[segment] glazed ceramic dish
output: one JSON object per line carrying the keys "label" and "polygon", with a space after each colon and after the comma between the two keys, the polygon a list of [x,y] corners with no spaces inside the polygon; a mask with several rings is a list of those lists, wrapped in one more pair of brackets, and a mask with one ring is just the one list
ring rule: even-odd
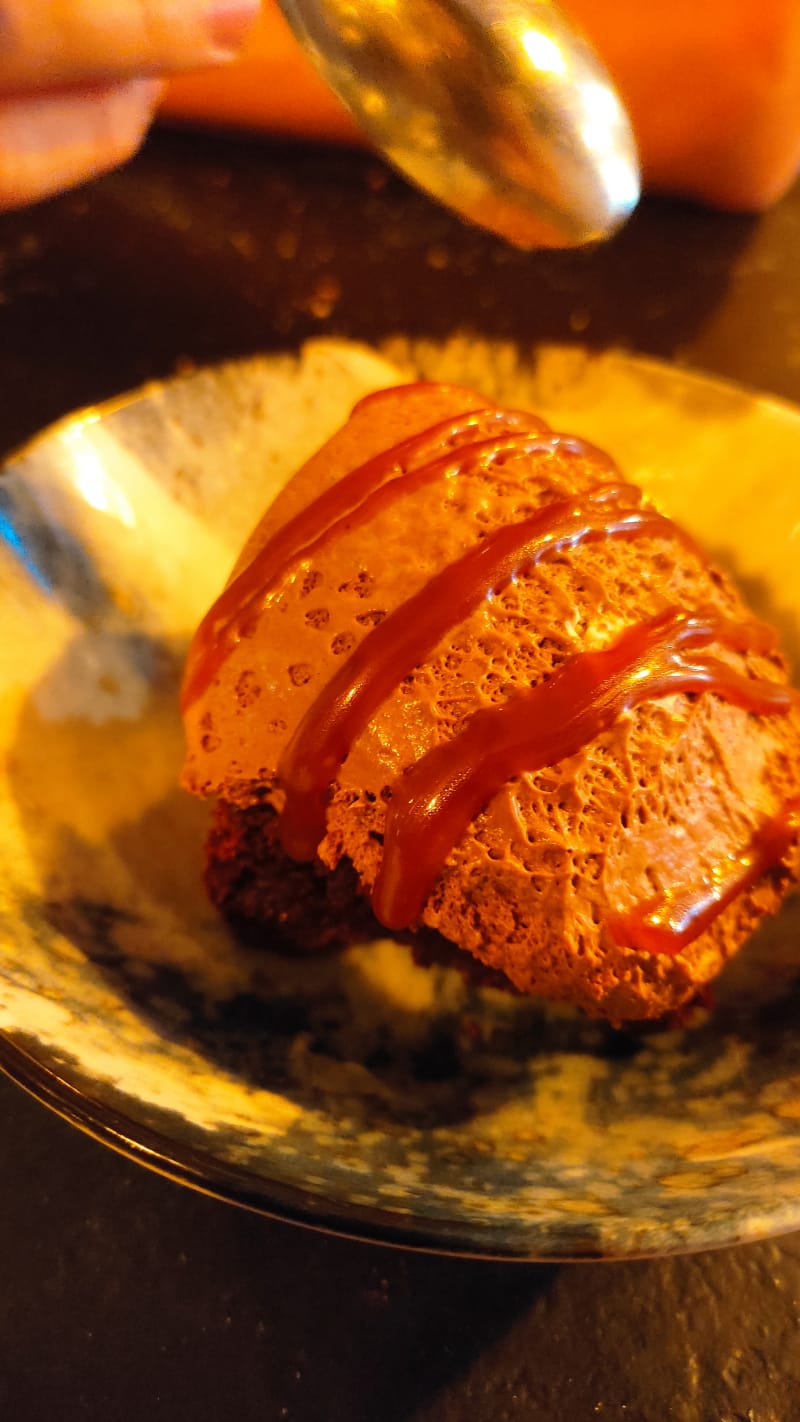
{"label": "glazed ceramic dish", "polygon": [[[296,356],[255,359],[195,374],[63,421],[9,461],[0,489],[0,734],[4,763],[0,797],[0,1061],[7,1072],[66,1117],[149,1166],[252,1208],[361,1236],[454,1252],[538,1259],[634,1256],[730,1243],[800,1226],[800,913],[792,901],[727,968],[714,998],[685,1022],[619,1033],[569,1013],[468,986],[449,969],[417,970],[403,945],[383,939],[310,964],[233,943],[205,898],[200,877],[208,809],[177,788],[183,748],[176,694],[188,638],[269,497],[324,434],[314,400],[319,361],[327,362],[330,429],[378,376],[367,353],[330,383],[331,351],[318,347]],[[800,416],[792,408],[650,361],[550,347],[531,353],[461,341],[447,345],[394,343],[388,354],[404,371],[479,385],[613,451],[627,473],[734,573],[761,614],[777,625],[792,659],[800,653],[800,488],[792,471],[800,455]],[[314,428],[287,447],[282,428],[304,429],[303,411],[314,411]]]}

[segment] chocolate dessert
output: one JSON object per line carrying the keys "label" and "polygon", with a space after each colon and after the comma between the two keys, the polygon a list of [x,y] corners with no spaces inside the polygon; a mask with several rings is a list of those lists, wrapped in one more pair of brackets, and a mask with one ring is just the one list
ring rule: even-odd
{"label": "chocolate dessert", "polygon": [[246,545],[226,588],[198,628],[188,658],[182,699],[188,744],[184,786],[219,801],[206,875],[212,898],[232,921],[306,952],[341,943],[352,932],[432,930],[525,993],[572,1003],[614,1022],[657,1017],[682,1005],[715,976],[763,915],[776,910],[800,863],[800,706],[772,631],[750,613],[732,584],[669,518],[649,505],[604,453],[520,410],[498,408],[473,391],[417,382],[362,398],[347,423],[282,490]]}

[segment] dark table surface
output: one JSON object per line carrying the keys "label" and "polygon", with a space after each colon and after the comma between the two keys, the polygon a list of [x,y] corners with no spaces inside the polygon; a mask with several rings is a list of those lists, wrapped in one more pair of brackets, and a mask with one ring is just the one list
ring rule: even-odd
{"label": "dark table surface", "polygon": [[[409,1422],[622,1419],[626,1422],[789,1422],[800,1416],[800,1236],[680,1259],[555,1267],[437,1258],[347,1241],[256,1217],[153,1176],[81,1135],[0,1080],[0,1417],[5,1422],[138,1422],[142,1418],[222,1422]],[[0,447],[9,449],[59,414],[191,364],[287,346],[322,332],[373,340],[393,331],[440,337],[457,328],[532,345],[540,339],[618,346],[675,359],[800,401],[800,189],[762,219],[726,216],[650,199],[616,241],[593,253],[521,255],[457,223],[363,156],[160,133],[130,168],[80,192],[0,220]]]}

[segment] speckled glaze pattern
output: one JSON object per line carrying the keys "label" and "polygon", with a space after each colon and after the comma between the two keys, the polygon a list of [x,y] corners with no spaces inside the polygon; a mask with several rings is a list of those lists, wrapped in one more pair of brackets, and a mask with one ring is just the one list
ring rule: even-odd
{"label": "speckled glaze pattern", "polygon": [[[268,497],[309,449],[281,437],[313,409],[319,369],[336,368],[331,429],[360,394],[385,382],[380,360],[320,343],[295,356],[254,359],[194,374],[60,423],[10,460],[0,487],[0,574],[3,590],[0,660],[0,1031],[0,1065],[62,1114],[156,1169],[249,1206],[347,1232],[448,1251],[522,1258],[620,1257],[697,1248],[781,1232],[800,1226],[800,905],[792,900],[725,971],[712,1010],[699,1008],[687,1022],[625,1032],[465,984],[449,969],[414,969],[404,945],[383,940],[310,964],[233,944],[205,899],[200,879],[207,809],[176,788],[183,748],[176,693],[187,641]],[[800,455],[800,415],[788,406],[650,361],[552,346],[532,351],[465,340],[413,345],[398,338],[384,351],[403,371],[474,384],[612,449],[627,473],[731,569],[798,659],[800,487],[789,471]],[[315,419],[311,445],[326,433]]]}

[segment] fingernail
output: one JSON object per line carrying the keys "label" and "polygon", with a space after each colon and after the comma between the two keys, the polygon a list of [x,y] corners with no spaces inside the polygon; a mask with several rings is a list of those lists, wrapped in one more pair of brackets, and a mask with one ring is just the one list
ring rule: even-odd
{"label": "fingernail", "polygon": [[259,0],[211,0],[208,15],[208,21],[214,46],[221,58],[235,55],[241,48],[257,16],[260,7]]}

